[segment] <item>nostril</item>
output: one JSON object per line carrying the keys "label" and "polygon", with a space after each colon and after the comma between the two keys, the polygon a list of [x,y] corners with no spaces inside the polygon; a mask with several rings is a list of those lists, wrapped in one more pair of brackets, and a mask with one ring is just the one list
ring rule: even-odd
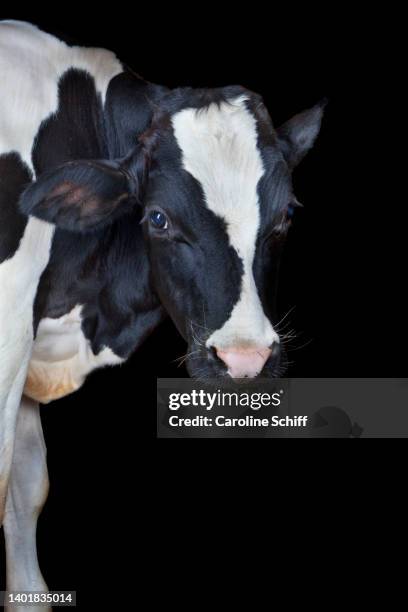
{"label": "nostril", "polygon": [[220,361],[220,359],[217,354],[217,351],[215,347],[212,347],[208,348],[208,354],[209,358],[213,361]]}

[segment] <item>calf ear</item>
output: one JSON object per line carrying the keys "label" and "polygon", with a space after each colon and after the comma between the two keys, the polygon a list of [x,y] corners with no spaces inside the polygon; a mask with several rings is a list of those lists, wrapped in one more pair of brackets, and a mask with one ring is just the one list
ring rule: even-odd
{"label": "calf ear", "polygon": [[317,137],[320,130],[324,109],[327,103],[326,98],[310,109],[296,115],[280,127],[277,130],[278,141],[283,155],[287,162],[290,168],[294,168],[303,158],[312,147]]}
{"label": "calf ear", "polygon": [[86,160],[69,162],[40,175],[37,181],[31,184],[22,194],[19,205],[22,212],[27,215],[31,215],[54,224],[62,229],[80,232],[91,231],[102,227],[126,212],[140,200],[146,179],[146,161],[140,146],[127,158],[112,161],[98,160]]}

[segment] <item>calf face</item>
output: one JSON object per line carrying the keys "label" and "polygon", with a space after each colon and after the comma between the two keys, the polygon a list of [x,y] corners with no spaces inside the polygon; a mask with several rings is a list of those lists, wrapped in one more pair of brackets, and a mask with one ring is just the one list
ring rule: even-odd
{"label": "calf face", "polygon": [[320,105],[295,118],[276,132],[260,97],[238,87],[213,92],[185,93],[182,101],[167,97],[145,141],[152,148],[149,180],[144,200],[144,225],[155,286],[162,302],[189,345],[187,363],[190,374],[201,376],[229,375],[235,377],[280,375],[282,355],[278,334],[274,329],[277,276],[280,255],[297,201],[292,188],[291,171],[312,145],[320,127],[322,109]]}
{"label": "calf face", "polygon": [[277,274],[280,255],[293,212],[298,204],[293,192],[291,177],[292,170],[312,145],[319,131],[324,105],[319,105],[295,117],[279,129],[275,131],[260,96],[238,87],[213,90],[178,89],[164,96],[152,119],[150,126],[124,160],[71,162],[42,175],[39,181],[28,188],[21,199],[21,210],[53,222],[63,228],[76,231],[88,231],[108,223],[122,214],[134,214],[142,208],[142,223],[154,290],[188,344],[187,363],[190,374],[204,377],[229,375],[233,377],[276,376],[282,373],[279,336],[274,329]]}

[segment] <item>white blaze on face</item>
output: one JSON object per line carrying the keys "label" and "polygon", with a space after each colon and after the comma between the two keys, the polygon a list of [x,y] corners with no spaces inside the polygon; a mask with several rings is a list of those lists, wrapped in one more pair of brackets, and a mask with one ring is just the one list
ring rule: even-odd
{"label": "white blaze on face", "polygon": [[255,119],[246,107],[244,95],[227,102],[212,104],[201,110],[191,108],[185,109],[174,115],[172,120],[175,136],[182,152],[183,167],[201,184],[207,207],[225,221],[230,244],[242,260],[244,270],[240,297],[229,318],[222,327],[214,332],[206,342],[208,347],[213,346],[224,349],[235,347],[267,347],[280,340],[263,311],[253,275],[253,265],[257,236],[260,224],[260,213],[257,186],[264,173],[263,163],[257,144],[257,133]]}

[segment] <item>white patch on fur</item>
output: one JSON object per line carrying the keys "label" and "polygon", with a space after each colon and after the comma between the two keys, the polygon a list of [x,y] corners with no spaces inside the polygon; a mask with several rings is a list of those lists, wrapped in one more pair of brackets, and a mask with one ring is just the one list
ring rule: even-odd
{"label": "white patch on fur", "polygon": [[89,373],[97,368],[116,365],[121,363],[125,360],[115,355],[111,349],[106,347],[96,355],[93,352],[89,341],[85,338],[81,326],[81,312],[82,306],[78,305],[69,313],[57,319],[45,318],[40,322],[35,341],[24,392],[25,395],[42,403],[46,403],[72,393],[81,387]]}
{"label": "white patch on fur", "polygon": [[245,105],[246,96],[241,96],[219,106],[215,104],[198,111],[192,108],[185,109],[174,115],[172,120],[175,136],[182,151],[184,168],[201,184],[208,208],[226,222],[230,245],[234,248],[243,262],[244,271],[240,298],[234,307],[230,317],[222,327],[214,332],[207,341],[206,345],[224,349],[239,346],[269,347],[274,342],[279,342],[279,338],[263,311],[252,272],[257,235],[260,223],[260,216],[257,186],[264,172],[263,162],[257,146],[256,121]]}

